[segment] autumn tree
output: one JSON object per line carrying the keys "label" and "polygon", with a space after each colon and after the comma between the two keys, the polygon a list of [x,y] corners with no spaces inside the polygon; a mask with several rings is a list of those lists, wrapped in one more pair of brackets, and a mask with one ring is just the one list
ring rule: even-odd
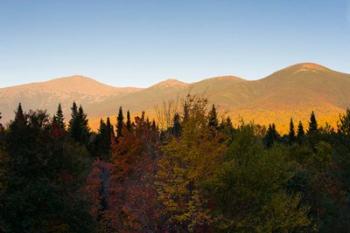
{"label": "autumn tree", "polygon": [[347,107],[345,114],[340,115],[338,125],[338,132],[343,135],[350,136],[350,109],[348,108]]}
{"label": "autumn tree", "polygon": [[207,102],[205,99],[189,96],[184,104],[188,109],[188,119],[183,123],[182,134],[178,139],[173,139],[166,145],[162,148],[164,155],[158,163],[159,169],[157,173],[157,188],[160,200],[165,207],[164,214],[167,218],[167,231],[174,232],[189,232],[198,231],[206,229],[208,230],[212,221],[209,211],[209,205],[207,197],[203,195],[203,183],[210,178],[214,171],[220,167],[219,165],[223,158],[224,144],[218,142],[222,140],[223,135],[219,134],[213,135],[208,125],[209,118],[206,114]]}
{"label": "autumn tree", "polygon": [[119,232],[160,232],[160,207],[154,182],[157,167],[156,163],[159,158],[159,142],[158,131],[154,130],[149,121],[145,120],[145,116],[135,117],[135,128],[131,133],[124,127],[123,136],[118,143],[112,146],[112,158],[111,163],[113,167],[108,181],[108,199],[107,204],[108,208],[104,211],[104,215],[111,224],[112,228]]}

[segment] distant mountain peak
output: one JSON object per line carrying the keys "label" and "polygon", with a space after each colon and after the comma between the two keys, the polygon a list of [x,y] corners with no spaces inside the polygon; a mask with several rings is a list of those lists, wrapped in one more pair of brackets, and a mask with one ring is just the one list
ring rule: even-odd
{"label": "distant mountain peak", "polygon": [[162,81],[152,86],[154,89],[154,87],[157,88],[165,88],[180,87],[184,87],[188,86],[188,84],[184,82],[180,81],[176,79],[169,79]]}
{"label": "distant mountain peak", "polygon": [[304,71],[319,72],[330,71],[330,69],[324,66],[314,63],[308,62],[310,63],[302,63],[296,64],[287,68],[294,69],[298,72],[306,72]]}

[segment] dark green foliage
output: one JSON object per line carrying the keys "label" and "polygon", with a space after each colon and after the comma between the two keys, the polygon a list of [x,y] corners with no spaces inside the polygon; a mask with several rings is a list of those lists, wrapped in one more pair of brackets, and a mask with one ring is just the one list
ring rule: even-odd
{"label": "dark green foliage", "polygon": [[122,107],[120,107],[119,110],[117,118],[117,135],[116,135],[118,138],[122,136],[123,129],[124,125],[124,119]]}
{"label": "dark green foliage", "polygon": [[53,118],[53,124],[59,129],[63,130],[65,129],[65,125],[63,113],[62,108],[60,103],[58,106],[58,107],[57,111]]}
{"label": "dark green foliage", "polygon": [[208,123],[209,127],[213,129],[217,129],[219,124],[218,122],[217,113],[215,105],[212,105],[212,108],[209,113],[208,118]]}
{"label": "dark green foliage", "polygon": [[[286,149],[282,147],[273,147],[268,150],[264,149],[263,145],[255,133],[256,129],[251,125],[247,125],[239,128],[234,141],[231,144],[225,157],[225,161],[217,172],[216,177],[210,182],[208,186],[215,201],[216,215],[218,219],[216,232],[235,232],[248,233],[271,232],[301,232],[310,225],[310,221],[307,216],[308,210],[308,206],[300,206],[300,195],[297,193],[288,193],[286,187],[289,181],[295,175],[295,164],[288,159]],[[269,127],[273,130],[273,126]]]}
{"label": "dark green foliage", "polygon": [[292,144],[294,141],[295,143],[296,137],[295,132],[293,119],[290,120],[290,125],[289,129],[288,138],[289,143]]}
{"label": "dark green foliage", "polygon": [[181,134],[181,127],[180,116],[177,112],[174,116],[173,122],[172,133],[175,137],[179,137]]}
{"label": "dark green foliage", "polygon": [[267,148],[271,147],[274,143],[280,139],[280,136],[277,131],[274,123],[269,125],[265,136],[263,142],[264,140],[264,143]]}
{"label": "dark green foliage", "polygon": [[318,126],[315,114],[312,110],[311,116],[310,114],[310,118],[308,132],[306,133],[311,134],[315,134],[318,130]]}
{"label": "dark green foliage", "polygon": [[53,137],[50,130],[51,129],[49,118],[44,111],[31,112],[25,115],[20,105],[15,118],[10,124],[5,136],[7,160],[5,165],[6,175],[6,188],[0,193],[1,207],[0,218],[1,220],[0,225],[3,232],[15,233],[32,232],[57,232],[60,228],[62,232],[92,232],[93,222],[88,211],[88,202],[84,201],[84,196],[80,191],[84,178],[82,175],[86,167],[87,152],[72,142],[67,141],[61,138]]}
{"label": "dark green foliage", "polygon": [[297,135],[297,140],[300,142],[304,139],[305,135],[305,133],[302,122],[300,120],[298,124]]}
{"label": "dark green foliage", "polygon": [[130,112],[128,109],[127,114],[127,118],[126,127],[129,132],[132,130],[132,124],[131,119]]}
{"label": "dark green foliage", "polygon": [[108,117],[106,123],[101,119],[99,128],[98,133],[96,137],[96,144],[95,148],[97,156],[101,159],[108,161],[110,160],[111,148],[112,141],[114,140],[114,129],[110,122],[111,121]]}
{"label": "dark green foliage", "polygon": [[87,116],[84,112],[84,111],[81,105],[78,110],[76,103],[74,101],[72,108],[71,119],[69,123],[68,131],[73,140],[74,140],[79,143],[87,145],[89,139],[90,133],[90,129],[89,129]]}
{"label": "dark green foliage", "polygon": [[22,125],[26,123],[26,118],[23,111],[21,103],[19,103],[17,110],[15,114],[15,121],[17,125]]}

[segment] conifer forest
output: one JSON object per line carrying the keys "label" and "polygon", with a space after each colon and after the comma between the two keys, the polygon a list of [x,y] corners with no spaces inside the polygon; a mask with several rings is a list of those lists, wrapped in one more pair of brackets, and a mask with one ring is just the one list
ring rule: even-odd
{"label": "conifer forest", "polygon": [[24,106],[19,104],[12,120],[0,126],[0,232],[7,233],[208,233],[311,233],[349,233],[350,227],[350,109],[340,115],[337,128],[317,123],[317,112],[311,112],[308,124],[291,118],[288,133],[280,133],[273,122],[267,127],[244,121],[235,122],[217,112],[215,105],[209,105],[205,98],[188,95],[182,102],[177,111],[164,117],[168,118],[169,124],[161,124],[160,119],[149,119],[145,112],[136,116],[126,109],[116,106],[115,117],[117,123],[112,125],[110,117],[101,121],[98,131],[94,132],[89,127],[87,115],[78,103],[72,103],[70,116],[64,116],[61,105],[57,107],[56,115],[51,116],[44,110],[24,111]]}

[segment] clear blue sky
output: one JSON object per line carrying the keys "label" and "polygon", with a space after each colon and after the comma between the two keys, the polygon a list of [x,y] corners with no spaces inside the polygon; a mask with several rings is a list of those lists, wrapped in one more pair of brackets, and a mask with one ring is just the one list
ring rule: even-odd
{"label": "clear blue sky", "polygon": [[217,75],[231,74],[250,79],[257,79],[265,76],[276,70],[294,63],[310,61],[322,64],[337,70],[350,73],[350,0],[214,0],[210,1],[180,0],[129,0],[122,1],[110,0],[0,0],[0,87],[22,83],[45,80],[61,76],[80,74],[92,77],[100,81],[117,86],[147,86],[168,78],[176,78],[183,81],[190,82]]}

